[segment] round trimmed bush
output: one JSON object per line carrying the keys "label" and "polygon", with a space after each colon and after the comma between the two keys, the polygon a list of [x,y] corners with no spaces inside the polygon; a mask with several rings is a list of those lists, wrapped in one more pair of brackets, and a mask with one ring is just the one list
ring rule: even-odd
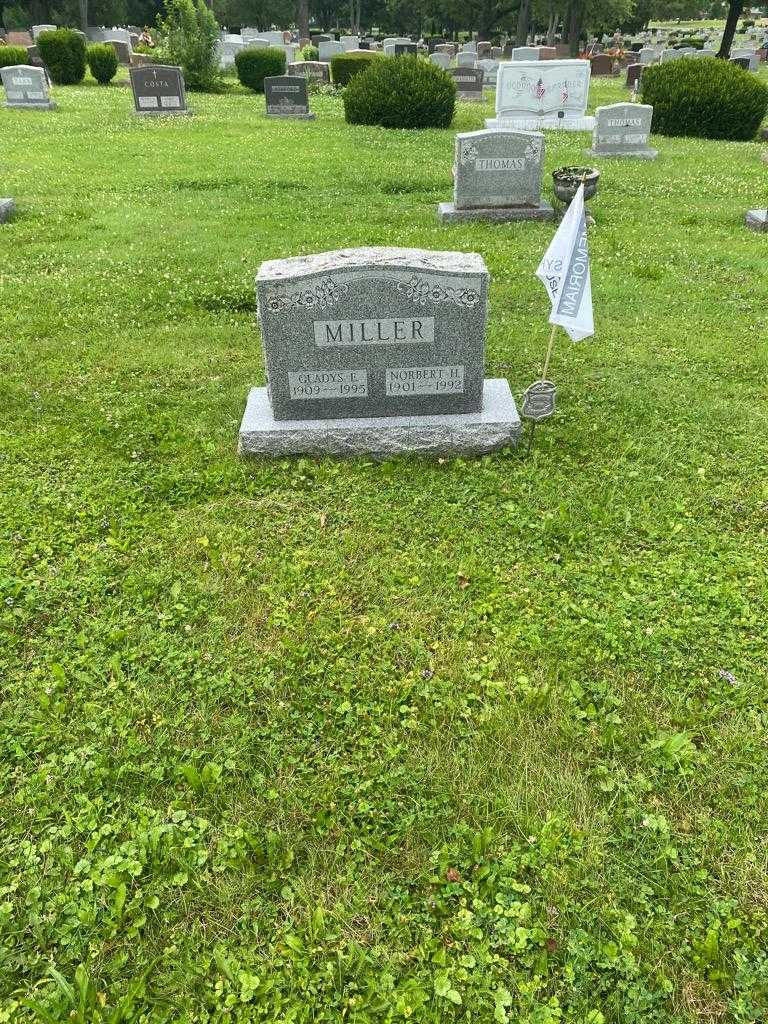
{"label": "round trimmed bush", "polygon": [[69,29],[57,29],[59,30],[42,32],[36,40],[41,59],[47,68],[53,82],[58,85],[72,85],[81,83],[86,73],[86,46],[84,38],[76,32]]}
{"label": "round trimmed bush", "polygon": [[5,67],[19,65],[26,65],[28,62],[28,55],[27,51],[24,47],[16,46],[0,46],[0,67]]}
{"label": "round trimmed bush", "polygon": [[383,55],[374,51],[364,51],[359,53],[342,53],[334,55],[331,59],[331,77],[334,85],[341,87],[346,86],[353,77],[366,69],[373,60],[383,59]]}
{"label": "round trimmed bush", "polygon": [[680,49],[685,48],[703,49],[705,45],[705,40],[702,38],[683,38],[682,40],[673,44],[672,48]]}
{"label": "round trimmed bush", "polygon": [[456,99],[456,92],[453,80],[445,70],[431,63],[409,55],[394,57],[383,57],[372,62],[364,71],[353,78],[345,90],[343,99],[347,123],[355,124],[377,125],[390,128],[449,128],[453,117]]}
{"label": "round trimmed bush", "polygon": [[646,67],[641,80],[642,102],[653,106],[652,131],[669,136],[684,136],[732,140],[752,140],[768,109],[768,87],[748,72],[727,61],[707,57],[694,60],[682,60]]}
{"label": "round trimmed bush", "polygon": [[266,48],[246,48],[235,53],[235,61],[238,78],[241,84],[254,91],[260,93],[264,93],[264,78],[284,74],[286,69],[286,55],[283,49],[268,47]]}
{"label": "round trimmed bush", "polygon": [[114,77],[118,68],[118,59],[114,48],[109,43],[97,43],[87,47],[87,61],[91,74],[100,85],[107,85]]}
{"label": "round trimmed bush", "polygon": [[319,48],[310,43],[304,46],[300,51],[302,56],[305,61],[319,61]]}

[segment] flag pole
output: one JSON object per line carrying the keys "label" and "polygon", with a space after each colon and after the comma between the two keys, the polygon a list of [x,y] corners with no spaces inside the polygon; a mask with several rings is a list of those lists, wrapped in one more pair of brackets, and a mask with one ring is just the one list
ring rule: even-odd
{"label": "flag pole", "polygon": [[[544,362],[541,373],[540,380],[542,381],[546,380],[546,377],[552,355],[557,325],[553,323],[550,335]],[[535,430],[538,420],[533,420],[531,424],[531,429],[529,435],[529,439],[526,454],[526,458],[530,453],[533,446]]]}

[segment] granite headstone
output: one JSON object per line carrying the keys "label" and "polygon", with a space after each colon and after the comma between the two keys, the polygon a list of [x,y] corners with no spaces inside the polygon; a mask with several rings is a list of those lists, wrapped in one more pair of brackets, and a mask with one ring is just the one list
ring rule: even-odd
{"label": "granite headstone", "polygon": [[649,147],[648,143],[651,127],[653,112],[653,106],[634,103],[619,103],[596,108],[592,148],[586,152],[591,156],[631,157],[642,159],[655,159],[658,151]]}
{"label": "granite headstone", "polygon": [[187,115],[191,112],[187,109],[184,79],[180,67],[159,65],[132,66],[129,70],[136,114],[152,116]]}
{"label": "granite headstone", "polygon": [[314,120],[315,115],[309,111],[309,105],[307,79],[293,75],[270,76],[264,79],[264,86],[267,116],[285,118],[292,118],[304,120]]}
{"label": "granite headstone", "polygon": [[496,118],[486,120],[486,127],[531,130],[554,128],[565,130],[592,130],[595,118],[586,116],[590,78],[590,61],[575,59],[501,63],[499,67],[496,94]]}
{"label": "granite headstone", "polygon": [[11,65],[0,69],[0,75],[6,96],[6,106],[14,108],[53,110],[56,106],[54,102],[50,100],[46,74],[43,69],[29,65]]}
{"label": "granite headstone", "polygon": [[483,82],[484,74],[482,68],[466,67],[448,68],[448,73],[453,79],[457,92],[457,99],[463,102],[483,102]]}

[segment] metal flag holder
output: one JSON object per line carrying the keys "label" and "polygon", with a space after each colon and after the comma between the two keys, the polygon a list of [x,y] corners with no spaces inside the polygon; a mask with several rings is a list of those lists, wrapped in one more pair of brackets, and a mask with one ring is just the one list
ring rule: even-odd
{"label": "metal flag holder", "polygon": [[531,427],[526,455],[529,455],[533,447],[535,430],[537,423],[551,416],[555,412],[556,390],[554,383],[547,379],[547,374],[553,349],[557,325],[553,325],[540,378],[529,386],[523,395],[521,412],[523,416],[531,421]]}

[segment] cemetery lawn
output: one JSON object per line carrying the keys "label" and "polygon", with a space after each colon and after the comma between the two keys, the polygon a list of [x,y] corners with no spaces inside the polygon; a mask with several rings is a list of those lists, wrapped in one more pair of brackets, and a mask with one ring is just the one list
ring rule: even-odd
{"label": "cemetery lawn", "polygon": [[[745,210],[766,204],[766,170],[757,145],[656,138],[657,162],[603,161],[590,238],[596,337],[575,347],[561,334],[550,373],[560,389],[558,414],[537,429],[535,450],[458,461],[239,461],[235,442],[248,388],[264,382],[252,280],[262,260],[363,244],[479,251],[492,271],[487,373],[507,377],[517,397],[536,376],[548,336],[548,302],[534,272],[554,225],[438,225],[435,205],[450,198],[453,131],[403,132],[347,127],[337,97],[311,97],[316,123],[269,122],[254,95],[189,96],[195,117],[144,122],[132,116],[129,89],[91,85],[56,89],[57,113],[0,111],[2,194],[16,197],[20,215],[0,230],[3,325],[0,446],[0,757],[0,1021],[590,1022],[749,1022],[768,1015],[768,789],[766,381],[766,239],[743,228]],[[583,162],[588,135],[547,135],[545,197],[551,199],[551,169]],[[626,98],[620,82],[593,81],[592,106]],[[480,128],[490,105],[461,107],[453,130]]]}

